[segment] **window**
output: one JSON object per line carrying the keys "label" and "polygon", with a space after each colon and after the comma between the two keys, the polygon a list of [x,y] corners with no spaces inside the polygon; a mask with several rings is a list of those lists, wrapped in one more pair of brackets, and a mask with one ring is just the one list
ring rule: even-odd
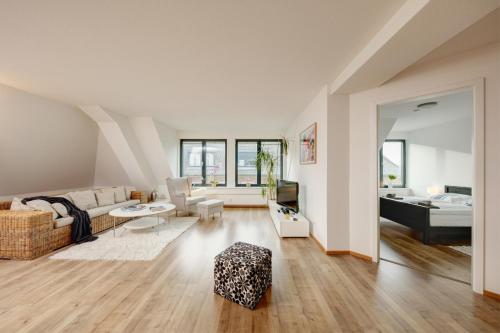
{"label": "window", "polygon": [[180,175],[190,177],[194,185],[201,186],[211,185],[214,181],[219,186],[226,186],[226,140],[201,140],[181,139],[180,166]]}
{"label": "window", "polygon": [[406,157],[405,140],[386,140],[384,143],[380,152],[380,187],[388,187],[390,183],[394,187],[405,187],[406,167]]}
{"label": "window", "polygon": [[277,160],[275,177],[279,180],[282,176],[282,145],[281,140],[236,140],[236,186],[259,186],[267,184],[267,175],[265,170],[260,170],[256,165],[257,153],[262,150],[267,151],[274,155]]}

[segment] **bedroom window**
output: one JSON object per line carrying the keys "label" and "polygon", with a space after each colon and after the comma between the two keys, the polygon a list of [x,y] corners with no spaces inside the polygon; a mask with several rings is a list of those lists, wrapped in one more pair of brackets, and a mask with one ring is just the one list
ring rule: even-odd
{"label": "bedroom window", "polygon": [[180,144],[180,176],[190,177],[194,186],[205,186],[210,185],[215,181],[217,186],[226,186],[226,167],[227,163],[226,152],[226,139],[207,140],[181,139]]}
{"label": "bedroom window", "polygon": [[236,159],[235,164],[236,182],[236,186],[259,186],[267,184],[267,176],[264,170],[257,168],[256,163],[257,153],[262,150],[268,151],[269,152],[276,157],[277,162],[275,175],[277,179],[282,178],[282,145],[281,140],[236,140]]}
{"label": "bedroom window", "polygon": [[380,152],[380,187],[389,187],[390,184],[394,187],[406,187],[406,153],[405,140],[385,140]]}

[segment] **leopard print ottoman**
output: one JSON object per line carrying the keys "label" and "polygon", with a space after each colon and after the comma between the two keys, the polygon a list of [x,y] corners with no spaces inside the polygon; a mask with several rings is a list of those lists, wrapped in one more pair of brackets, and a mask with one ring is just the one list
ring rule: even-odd
{"label": "leopard print ottoman", "polygon": [[251,309],[255,309],[260,300],[272,282],[272,253],[269,249],[242,242],[237,242],[219,254],[215,258],[214,277],[215,283],[214,288],[214,292],[229,300]]}

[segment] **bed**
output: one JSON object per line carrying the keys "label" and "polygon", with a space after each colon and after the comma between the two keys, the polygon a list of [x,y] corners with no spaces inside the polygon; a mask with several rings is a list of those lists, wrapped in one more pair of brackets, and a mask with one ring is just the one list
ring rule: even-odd
{"label": "bed", "polygon": [[[432,206],[424,206],[417,203],[423,199],[428,201],[428,198],[424,198],[406,197],[398,199],[384,197],[380,197],[380,216],[410,228],[422,234],[422,241],[424,244],[439,243],[450,243],[468,241],[471,237],[471,230],[473,218],[473,211],[471,205],[458,204],[442,201],[432,201]],[[452,193],[467,196],[472,196],[472,189],[469,187],[451,186],[447,185],[445,188],[445,193]]]}

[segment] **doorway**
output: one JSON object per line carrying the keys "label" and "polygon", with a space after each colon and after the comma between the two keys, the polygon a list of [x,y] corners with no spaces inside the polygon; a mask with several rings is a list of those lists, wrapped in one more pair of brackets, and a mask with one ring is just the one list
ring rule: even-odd
{"label": "doorway", "polygon": [[[482,107],[476,97],[477,89],[467,87],[441,93],[424,95],[378,105],[378,143],[378,175],[377,198],[379,202],[377,223],[378,233],[377,247],[380,259],[432,274],[469,284],[473,283],[474,259],[483,253],[474,253],[473,249],[481,248],[482,240],[482,189],[483,166],[482,139],[483,132]],[[479,284],[482,292],[482,272],[476,275],[476,290]],[[482,259],[476,263],[476,270],[482,265]],[[472,239],[473,233],[480,238]]]}

